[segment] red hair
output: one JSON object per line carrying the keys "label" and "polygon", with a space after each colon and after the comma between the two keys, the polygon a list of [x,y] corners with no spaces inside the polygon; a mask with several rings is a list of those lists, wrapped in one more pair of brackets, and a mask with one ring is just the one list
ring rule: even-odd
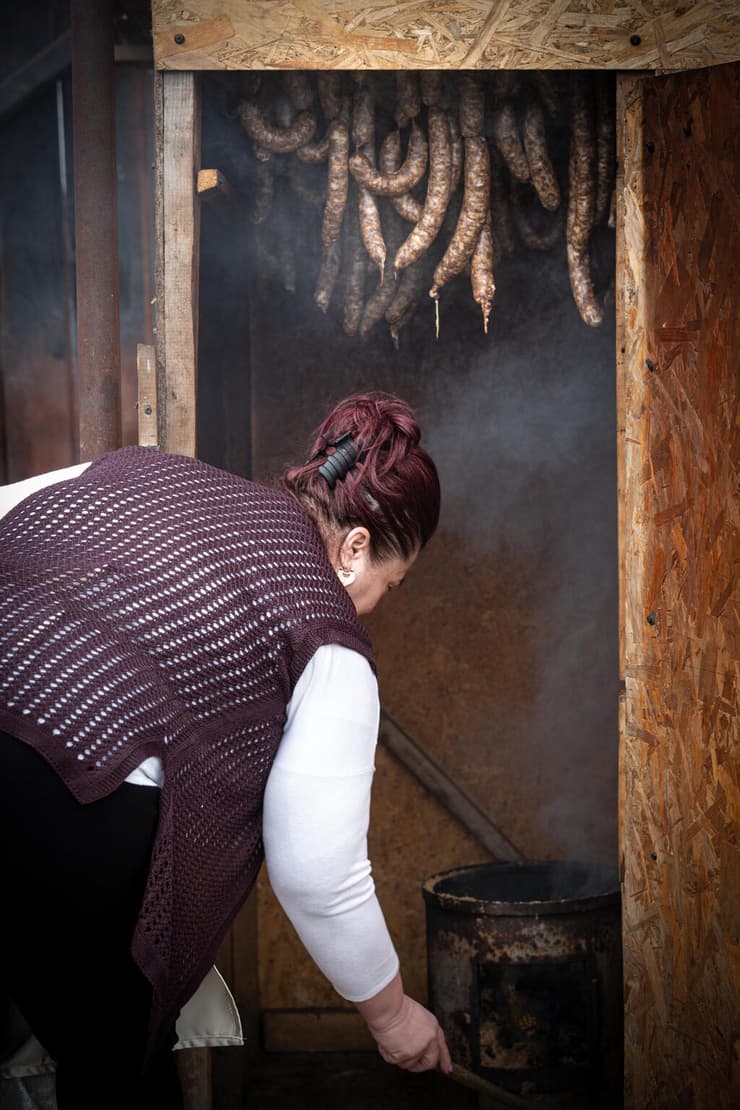
{"label": "red hair", "polygon": [[[427,543],[439,522],[440,488],[436,468],[430,456],[420,445],[421,432],[413,411],[406,402],[390,394],[370,392],[349,397],[339,402],[320,427],[309,450],[310,462],[290,469],[283,475],[283,484],[304,506],[323,533],[363,526],[370,532],[372,557],[378,561],[395,556],[407,559]],[[335,450],[330,443],[346,433],[351,435],[358,452],[353,468],[331,489],[318,469]]]}

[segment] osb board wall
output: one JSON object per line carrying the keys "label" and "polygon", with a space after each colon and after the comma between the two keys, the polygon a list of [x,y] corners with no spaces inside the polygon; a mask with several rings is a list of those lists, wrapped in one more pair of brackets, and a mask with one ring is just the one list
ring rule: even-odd
{"label": "osb board wall", "polygon": [[735,592],[739,513],[732,477],[738,448],[738,150],[740,68],[736,65],[685,75],[626,82],[622,106],[625,179],[620,260],[626,282],[621,317],[620,408],[621,412],[623,666],[626,684],[621,759],[621,786],[626,1008],[626,1066],[631,1105],[638,1108],[729,1108],[740,1103],[737,949],[740,901],[737,681],[739,625]]}
{"label": "osb board wall", "polygon": [[328,69],[585,68],[682,70],[737,60],[740,17],[736,0],[719,0],[678,5],[672,0],[625,1],[563,0],[555,4],[545,0],[494,0],[297,0],[191,0],[185,8],[180,0],[152,0],[155,63],[159,69],[256,69],[277,68]]}

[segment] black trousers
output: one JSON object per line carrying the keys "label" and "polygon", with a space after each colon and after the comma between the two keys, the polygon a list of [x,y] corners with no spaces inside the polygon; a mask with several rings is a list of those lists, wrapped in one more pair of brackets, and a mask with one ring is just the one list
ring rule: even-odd
{"label": "black trousers", "polygon": [[145,886],[158,814],[159,790],[125,783],[109,797],[82,807],[46,762],[25,744],[0,731],[0,843],[4,907],[0,914],[0,981],[56,1064],[57,1103],[60,1110],[180,1110],[182,1101],[170,1041],[143,1070],[152,989],[130,956],[130,945]]}

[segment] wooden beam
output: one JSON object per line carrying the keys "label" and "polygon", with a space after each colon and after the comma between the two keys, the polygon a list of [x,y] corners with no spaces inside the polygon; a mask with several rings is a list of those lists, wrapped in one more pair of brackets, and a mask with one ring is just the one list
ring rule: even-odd
{"label": "wooden beam", "polygon": [[520,862],[525,858],[456,782],[391,718],[384,711],[381,715],[379,736],[382,743],[422,784],[481,844],[495,859],[512,862]]}
{"label": "wooden beam", "polygon": [[24,102],[46,84],[70,67],[72,58],[71,31],[66,31],[56,39],[8,76],[0,84],[0,120],[20,108]]}
{"label": "wooden beam", "polygon": [[[15,71],[0,82],[0,119],[16,111],[33,95],[46,84],[60,75],[72,65],[71,31],[66,31]],[[114,64],[154,65],[153,49],[148,45],[115,44],[113,50]]]}
{"label": "wooden beam", "polygon": [[155,86],[155,100],[157,284],[157,315],[158,441],[163,450],[193,456],[196,452],[196,407],[198,320],[199,206],[197,200],[196,181],[200,158],[200,100],[197,76],[191,73],[161,74]]}
{"label": "wooden beam", "polygon": [[183,13],[169,0],[152,0],[153,36],[156,65],[162,69],[407,69],[591,69],[676,71],[719,64],[740,58],[739,20],[736,0],[708,0],[678,5],[669,0],[575,0],[554,4],[549,0],[394,0],[294,0],[277,3],[273,0],[191,0]]}

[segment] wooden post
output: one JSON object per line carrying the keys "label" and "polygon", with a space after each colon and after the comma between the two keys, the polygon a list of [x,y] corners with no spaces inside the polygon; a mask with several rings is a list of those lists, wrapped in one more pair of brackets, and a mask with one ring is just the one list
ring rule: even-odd
{"label": "wooden post", "polygon": [[198,318],[199,211],[196,187],[200,158],[200,101],[197,75],[189,72],[157,74],[155,94],[157,284],[157,320],[158,442],[165,451],[193,456],[196,452],[196,409]]}
{"label": "wooden post", "polygon": [[621,154],[625,172],[619,224],[619,373],[620,483],[624,500],[620,520],[621,669],[625,684],[620,743],[620,848],[623,864],[626,1107],[724,1109],[738,1105],[736,951],[739,859],[737,843],[738,782],[737,613],[732,598],[736,587],[737,511],[733,459],[739,396],[737,310],[739,227],[735,189],[740,101],[740,64],[691,73],[620,80]]}
{"label": "wooden post", "polygon": [[113,6],[110,0],[74,0],[71,9],[76,282],[77,294],[77,372],[79,423],[79,452],[81,460],[90,460],[121,445],[121,402],[117,192],[113,78]]}
{"label": "wooden post", "polygon": [[[156,276],[157,300],[156,351],[157,375],[156,402],[148,402],[153,412],[139,412],[140,433],[144,417],[144,433],[169,452],[194,456],[196,452],[199,220],[196,182],[200,156],[200,102],[197,76],[192,73],[157,74],[155,86]],[[177,1064],[183,1090],[184,1110],[212,1110],[212,1052],[208,1049],[185,1049],[177,1052]],[[140,391],[149,382],[140,362]],[[147,347],[139,348],[140,361],[147,362]]]}

